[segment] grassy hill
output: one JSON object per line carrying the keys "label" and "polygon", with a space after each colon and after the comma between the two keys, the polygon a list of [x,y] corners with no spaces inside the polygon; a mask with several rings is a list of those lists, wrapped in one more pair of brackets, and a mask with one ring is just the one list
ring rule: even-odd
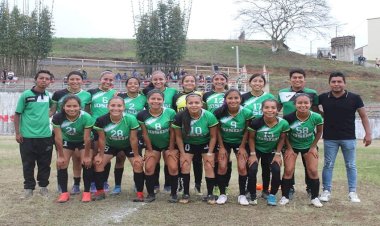
{"label": "grassy hill", "polygon": [[[360,93],[366,101],[373,102],[380,102],[380,79],[380,70],[375,68],[367,68],[350,63],[335,61],[324,59],[316,59],[285,50],[281,50],[277,53],[272,53],[268,42],[264,41],[249,41],[241,42],[233,40],[188,40],[185,58],[182,63],[184,65],[210,65],[214,64],[222,66],[228,66],[235,67],[236,63],[235,50],[230,47],[238,45],[239,47],[240,65],[247,65],[248,73],[261,70],[263,65],[266,65],[271,75],[271,92],[276,93],[278,89],[288,86],[288,74],[289,68],[296,67],[301,67],[307,71],[307,78],[308,86],[316,89],[320,92],[324,91],[328,89],[327,78],[330,72],[336,70],[340,70],[344,72],[349,76],[348,87],[352,91]],[[50,56],[59,57],[90,58],[136,61],[135,56],[136,49],[135,40],[129,39],[102,39],[80,38],[55,38],[53,42],[53,50]],[[94,71],[95,75],[99,73]]]}

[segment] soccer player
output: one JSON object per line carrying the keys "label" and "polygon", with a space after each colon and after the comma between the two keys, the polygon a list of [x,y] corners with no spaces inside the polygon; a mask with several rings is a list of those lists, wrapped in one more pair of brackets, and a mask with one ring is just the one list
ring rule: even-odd
{"label": "soccer player", "polygon": [[355,113],[358,112],[362,122],[365,131],[365,135],[363,142],[365,146],[369,146],[372,143],[371,130],[364,104],[360,96],[354,93],[345,90],[346,84],[346,76],[341,72],[332,72],[329,77],[329,84],[332,91],[324,93],[319,96],[319,101],[323,108],[323,114],[325,122],[323,131],[324,145],[324,165],[322,173],[323,191],[321,195],[320,200],[325,202],[329,201],[331,197],[332,181],[332,177],[335,160],[340,146],[345,162],[348,184],[348,197],[351,202],[356,203],[361,201],[357,194],[356,146],[355,127]]}
{"label": "soccer player", "polygon": [[256,186],[258,166],[258,162],[261,158],[262,177],[263,185],[263,191],[268,191],[270,180],[271,182],[271,187],[270,192],[267,198],[267,205],[276,206],[277,204],[276,194],[281,182],[280,173],[281,175],[281,165],[282,161],[281,156],[281,151],[285,141],[286,134],[289,130],[289,125],[287,121],[277,116],[278,112],[278,102],[273,99],[268,99],[263,102],[262,105],[263,116],[253,120],[248,127],[249,133],[249,141],[250,155],[248,159],[248,187],[251,197],[252,203],[257,204],[256,193]]}
{"label": "soccer player", "polygon": [[105,193],[103,189],[104,181],[104,167],[110,160],[120,152],[123,151],[132,165],[134,174],[134,180],[137,192],[137,198],[133,200],[140,202],[144,201],[143,186],[144,182],[143,161],[138,152],[138,145],[137,130],[139,126],[138,122],[135,117],[129,114],[124,115],[125,106],[124,101],[121,97],[115,96],[108,102],[109,113],[98,118],[97,119],[94,127],[98,132],[99,139],[98,142],[98,153],[94,158],[94,165],[95,169],[94,176],[97,191],[92,199],[97,200],[101,200],[105,198]]}
{"label": "soccer player", "polygon": [[[178,112],[182,111],[186,109],[186,97],[190,94],[196,93],[197,94],[202,95],[202,93],[198,91],[196,91],[196,78],[194,75],[188,74],[183,75],[183,76],[181,80],[182,88],[183,88],[182,92],[177,93],[173,98],[173,108]],[[201,191],[201,186],[203,173],[202,166],[202,157],[199,155],[195,155],[192,161],[193,161],[193,168],[195,184],[194,190],[197,195],[203,195]],[[179,191],[182,191],[183,185],[183,179],[180,174],[179,179]]]}
{"label": "soccer player", "polygon": [[[95,120],[99,117],[103,115],[108,113],[108,103],[111,98],[116,94],[116,90],[113,89],[114,75],[111,71],[107,70],[100,73],[100,83],[98,88],[88,90],[91,96],[90,108],[90,112],[92,116]],[[109,190],[108,179],[109,172],[111,167],[111,162],[105,166],[105,171],[106,176],[104,186],[104,190],[107,191]],[[97,133],[94,129],[93,132],[94,138],[94,145],[93,149],[97,151],[97,142],[98,138]],[[79,185],[74,185],[72,193],[79,192]],[[96,191],[95,183],[92,183],[91,187],[91,191],[94,192]],[[95,154],[97,153],[92,153]]]}
{"label": "soccer player", "polygon": [[[52,99],[53,103],[50,111],[50,115],[54,115],[57,111],[59,112],[62,108],[62,104],[64,99],[67,95],[72,94],[76,95],[80,98],[81,102],[81,109],[89,112],[89,108],[91,100],[91,94],[81,88],[83,81],[83,75],[78,71],[71,71],[67,77],[67,81],[68,87],[64,89],[54,92]],[[72,156],[73,166],[73,174],[74,184],[70,193],[74,195],[80,193],[80,188],[81,172],[82,168],[81,163],[81,155],[79,151],[75,151]]]}
{"label": "soccer player", "polygon": [[263,74],[253,74],[249,79],[249,85],[251,88],[251,92],[248,92],[242,95],[242,105],[246,108],[250,110],[254,116],[254,117],[258,117],[262,116],[262,102],[268,99],[275,99],[275,97],[270,93],[268,93],[263,90],[266,84],[266,80]]}
{"label": "soccer player", "polygon": [[[204,93],[203,97],[203,101],[205,104],[205,109],[213,113],[214,111],[223,105],[225,92],[228,90],[228,76],[226,73],[222,72],[218,72],[213,75],[212,80],[212,90],[205,93]],[[228,185],[231,177],[232,167],[232,161],[228,161],[227,170],[227,175],[225,183],[226,188],[228,191]],[[218,196],[221,194],[218,186],[216,185],[214,188],[214,195]],[[215,174],[217,174],[218,168],[218,163],[216,160],[214,170],[215,170]],[[196,192],[199,186],[199,193],[200,191],[200,186],[197,185],[195,188]]]}
{"label": "soccer player", "polygon": [[[304,70],[299,68],[295,68],[290,70],[289,74],[291,87],[280,90],[278,96],[278,100],[280,104],[280,111],[283,107],[283,116],[287,115],[295,111],[296,109],[294,101],[297,93],[305,93],[311,97],[312,103],[311,110],[318,113],[318,97],[317,93],[314,89],[306,88],[305,83],[306,74]],[[302,161],[304,166],[305,172],[305,176],[306,190],[309,196],[311,193],[309,184],[309,180],[304,158],[302,156]],[[289,194],[289,198],[292,199],[295,192],[294,185],[295,183],[293,175],[292,180],[292,186]]]}
{"label": "soccer player", "polygon": [[[151,81],[148,86],[143,89],[143,95],[147,95],[150,90],[155,89],[159,89],[164,95],[164,102],[163,106],[167,108],[173,108],[175,111],[176,109],[173,104],[173,100],[174,96],[179,92],[175,89],[167,86],[167,80],[165,75],[162,71],[158,70],[153,72],[152,71],[151,80]],[[166,164],[164,167],[165,182],[164,183],[164,191],[166,192],[170,192],[171,190],[170,186],[169,177],[168,167]],[[160,165],[158,161],[155,171],[156,178],[155,187],[155,192],[159,192],[159,183]]]}
{"label": "soccer player", "polygon": [[57,160],[58,172],[58,183],[62,191],[58,198],[57,202],[62,203],[67,202],[70,198],[70,194],[67,190],[68,174],[67,168],[71,157],[75,151],[79,151],[81,154],[81,161],[83,169],[84,191],[82,195],[82,201],[87,202],[91,201],[90,186],[92,177],[91,158],[92,160],[91,147],[91,130],[95,121],[90,114],[81,110],[79,97],[75,95],[67,95],[62,102],[62,107],[61,111],[53,116],[52,123],[55,135],[54,138],[58,156]]}
{"label": "soccer player", "polygon": [[170,124],[174,121],[174,118],[176,113],[172,108],[163,108],[164,97],[163,93],[158,89],[154,89],[148,92],[147,98],[149,107],[150,108],[139,113],[138,112],[137,118],[141,127],[144,140],[146,145],[145,156],[145,178],[148,195],[145,199],[145,202],[151,202],[155,200],[155,195],[154,191],[155,179],[154,171],[157,164],[160,160],[162,151],[164,155],[165,164],[168,165],[170,179],[171,193],[170,202],[177,202],[178,172],[178,150],[174,150],[175,136],[174,131]]}
{"label": "soccer player", "polygon": [[[126,79],[125,85],[126,87],[126,92],[116,94],[120,97],[124,99],[125,107],[124,114],[130,114],[136,117],[138,113],[145,109],[146,103],[146,96],[140,93],[140,80],[135,77],[130,77]],[[116,162],[114,172],[115,182],[115,186],[111,194],[113,195],[117,195],[121,193],[121,187],[122,177],[124,170],[124,163],[126,159],[125,153],[120,151],[116,157]],[[143,142],[142,135],[140,128],[138,129],[139,149],[139,153],[141,154],[143,146]]]}
{"label": "soccer player", "polygon": [[318,149],[317,144],[322,135],[323,127],[323,119],[320,114],[310,111],[311,105],[311,98],[306,94],[300,93],[296,95],[295,100],[296,111],[283,117],[290,124],[290,130],[288,134],[288,139],[286,140],[287,146],[284,156],[284,171],[281,188],[283,196],[279,202],[280,205],[285,205],[289,203],[289,191],[292,185],[292,175],[294,174],[296,161],[299,152],[304,157],[309,180],[309,184],[311,192],[311,204],[318,208],[323,206],[318,198],[319,194],[319,189],[320,183],[318,175]]}
{"label": "soccer player", "polygon": [[219,146],[218,153],[218,160],[217,181],[220,191],[220,195],[217,200],[217,204],[225,204],[227,200],[226,192],[226,188],[229,177],[227,173],[228,169],[228,163],[230,160],[231,148],[234,152],[237,160],[239,177],[239,191],[240,191],[238,199],[239,204],[244,205],[248,205],[249,203],[245,195],[245,186],[247,179],[247,166],[248,152],[249,154],[247,140],[248,134],[246,127],[253,116],[252,112],[246,108],[244,108],[240,105],[242,100],[239,90],[235,89],[230,89],[225,94],[224,98],[225,100],[223,105],[214,112],[219,122],[218,129],[218,142]]}
{"label": "soccer player", "polygon": [[51,137],[52,133],[49,127],[49,108],[51,103],[49,94],[46,90],[50,83],[53,75],[48,70],[42,70],[37,72],[34,78],[36,84],[29,90],[27,90],[22,93],[17,103],[15,114],[14,123],[16,136],[16,140],[19,144],[22,163],[23,165],[24,187],[24,193],[22,197],[24,199],[32,197],[36,185],[36,181],[34,175],[34,170],[36,163],[38,167],[37,178],[40,189],[39,193],[43,196],[48,196],[48,191],[47,187],[49,183],[50,167],[52,155],[53,143]]}
{"label": "soccer player", "polygon": [[180,163],[184,186],[183,197],[178,201],[181,203],[188,203],[190,197],[189,193],[190,173],[191,163],[194,156],[202,156],[204,163],[204,168],[206,176],[207,196],[207,202],[210,204],[215,204],[215,198],[213,195],[213,188],[215,184],[215,176],[213,168],[214,166],[214,150],[217,140],[217,127],[218,121],[212,113],[206,110],[202,109],[202,98],[199,94],[194,93],[186,95],[185,101],[186,99],[186,109],[176,114],[175,120],[172,125],[175,130],[176,139],[176,143],[180,152]]}

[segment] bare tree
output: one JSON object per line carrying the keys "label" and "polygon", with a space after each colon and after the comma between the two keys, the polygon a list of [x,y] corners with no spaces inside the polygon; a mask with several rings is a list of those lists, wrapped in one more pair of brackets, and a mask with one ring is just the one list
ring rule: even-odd
{"label": "bare tree", "polygon": [[319,35],[323,35],[327,27],[331,26],[330,8],[327,4],[326,0],[238,0],[237,3],[240,4],[241,8],[238,12],[237,18],[242,19],[245,30],[252,34],[252,33],[263,32],[268,35],[271,39],[272,52],[278,51],[278,49],[284,42],[289,33],[299,32],[304,33],[316,33]]}

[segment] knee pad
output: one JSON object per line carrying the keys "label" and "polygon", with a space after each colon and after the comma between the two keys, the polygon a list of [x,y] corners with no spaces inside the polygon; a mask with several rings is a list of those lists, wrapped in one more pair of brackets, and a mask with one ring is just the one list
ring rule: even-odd
{"label": "knee pad", "polygon": [[256,176],[258,169],[258,164],[259,163],[255,162],[248,168],[248,175],[249,177]]}

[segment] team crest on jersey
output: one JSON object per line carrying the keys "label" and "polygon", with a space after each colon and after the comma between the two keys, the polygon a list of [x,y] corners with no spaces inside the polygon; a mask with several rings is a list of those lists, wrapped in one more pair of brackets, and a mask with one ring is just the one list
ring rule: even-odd
{"label": "team crest on jersey", "polygon": [[281,102],[287,102],[291,100],[294,96],[297,93],[295,92],[282,92],[280,93],[279,94],[279,95]]}
{"label": "team crest on jersey", "polygon": [[73,123],[71,121],[67,120],[66,120],[61,124],[61,128],[62,127],[64,128],[69,126]]}
{"label": "team crest on jersey", "polygon": [[149,125],[157,121],[159,119],[157,118],[150,118],[144,122],[148,125]]}
{"label": "team crest on jersey", "polygon": [[102,96],[103,96],[104,93],[103,92],[99,92],[95,94],[95,96],[94,94],[92,98],[93,100],[98,98]]}
{"label": "team crest on jersey", "polygon": [[294,129],[302,125],[302,122],[297,121],[299,122],[294,123],[291,125],[290,126],[291,129]]}
{"label": "team crest on jersey", "polygon": [[105,132],[108,132],[112,130],[118,126],[118,124],[111,124],[107,125],[104,129]]}
{"label": "team crest on jersey", "polygon": [[231,116],[226,116],[228,117],[223,117],[220,121],[224,124],[231,120],[233,117]]}

